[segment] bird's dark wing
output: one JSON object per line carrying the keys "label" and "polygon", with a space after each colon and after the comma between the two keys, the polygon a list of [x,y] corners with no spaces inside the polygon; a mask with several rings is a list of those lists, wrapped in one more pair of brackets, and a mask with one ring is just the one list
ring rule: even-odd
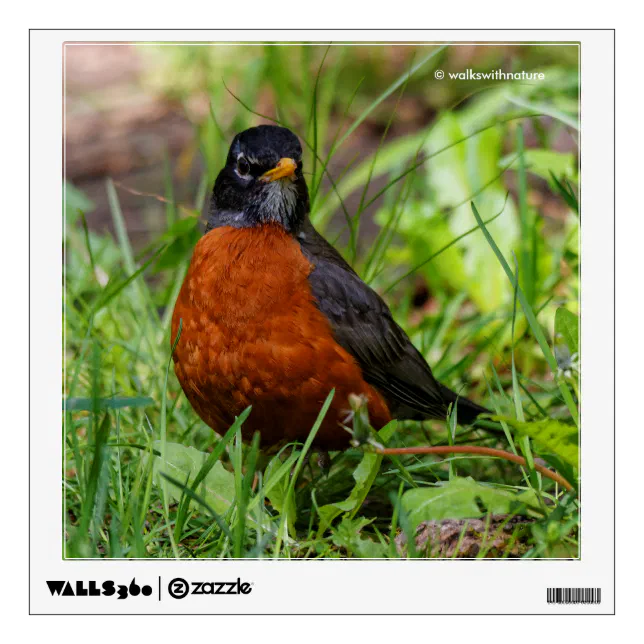
{"label": "bird's dark wing", "polygon": [[388,307],[376,292],[364,283],[340,255],[313,227],[308,220],[297,238],[304,254],[314,267],[309,277],[312,292],[320,309],[330,321],[336,341],[357,360],[363,372],[365,380],[381,392],[387,401],[393,416],[407,419],[446,418],[447,406],[439,385],[423,357],[413,345],[406,334],[394,320]]}

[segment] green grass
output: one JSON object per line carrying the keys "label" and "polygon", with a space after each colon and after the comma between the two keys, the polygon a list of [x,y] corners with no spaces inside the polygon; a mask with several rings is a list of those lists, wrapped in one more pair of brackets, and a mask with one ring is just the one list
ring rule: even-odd
{"label": "green grass", "polygon": [[[377,84],[368,57],[358,64],[347,47],[267,48],[250,60],[221,62],[202,47],[158,54],[170,87],[181,101],[200,91],[210,96],[210,112],[193,130],[204,168],[191,204],[178,204],[169,161],[158,191],[164,199],[165,232],[143,249],[133,250],[119,202],[119,188],[107,180],[106,191],[115,235],[88,230],[85,215],[93,205],[71,185],[66,192],[65,264],[64,512],[66,557],[361,557],[440,556],[427,545],[417,549],[411,537],[421,521],[481,518],[490,526],[492,514],[531,519],[511,536],[520,547],[499,552],[490,533],[481,535],[482,556],[575,557],[579,551],[579,500],[534,470],[535,458],[550,465],[578,490],[578,296],[579,280],[577,170],[571,159],[551,150],[558,134],[575,129],[576,60],[551,66],[552,84],[538,87],[501,85],[473,93],[470,88],[453,88],[428,126],[392,140],[389,130],[400,121],[400,102],[431,87],[433,70],[450,64],[449,46],[410,54],[404,71]],[[276,455],[263,454],[259,437],[244,445],[240,431],[249,407],[223,437],[215,435],[192,411],[171,370],[170,317],[198,232],[198,219],[234,132],[259,122],[254,109],[259,94],[269,88],[277,108],[266,117],[292,127],[305,142],[305,168],[313,202],[312,219],[330,239],[347,239],[337,245],[362,276],[388,300],[395,317],[430,362],[438,379],[492,408],[496,416],[467,429],[456,425],[457,409],[447,423],[393,423],[363,445],[335,454],[327,471],[306,458],[317,424],[304,445],[289,445]],[[496,447],[526,457],[526,467],[482,456],[382,455],[373,451],[375,442],[391,447],[463,444]],[[381,126],[377,150],[346,160],[343,168],[331,170],[369,121]],[[529,192],[548,195],[565,215],[551,230]],[[422,310],[414,305],[416,279],[430,289],[430,305]],[[201,85],[172,84],[172,72],[189,68]],[[370,212],[380,226],[369,244],[363,231]],[[214,65],[238,100],[212,80]],[[345,200],[358,189],[359,207],[351,213]],[[530,124],[538,139],[528,147],[525,132]],[[369,437],[368,420],[357,410],[364,436]],[[528,48],[517,54],[532,62],[538,54]],[[401,534],[410,546],[400,549]]]}

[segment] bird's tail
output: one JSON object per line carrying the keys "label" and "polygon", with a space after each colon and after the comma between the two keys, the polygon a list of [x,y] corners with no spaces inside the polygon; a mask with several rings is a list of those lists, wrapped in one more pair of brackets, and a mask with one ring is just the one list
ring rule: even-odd
{"label": "bird's tail", "polygon": [[460,395],[441,384],[440,389],[443,398],[448,405],[453,402],[457,407],[457,419],[460,424],[468,424],[473,423],[480,414],[489,414],[493,412],[477,404],[465,397]]}

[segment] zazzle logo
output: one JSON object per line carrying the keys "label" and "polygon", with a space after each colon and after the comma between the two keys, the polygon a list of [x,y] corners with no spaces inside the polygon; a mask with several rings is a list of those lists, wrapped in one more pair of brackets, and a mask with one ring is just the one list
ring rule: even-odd
{"label": "zazzle logo", "polygon": [[182,578],[175,578],[168,583],[168,591],[171,597],[175,599],[182,599],[189,595],[246,595],[252,592],[252,582],[243,582],[238,577],[236,581],[224,582],[212,581],[194,582],[190,583]]}

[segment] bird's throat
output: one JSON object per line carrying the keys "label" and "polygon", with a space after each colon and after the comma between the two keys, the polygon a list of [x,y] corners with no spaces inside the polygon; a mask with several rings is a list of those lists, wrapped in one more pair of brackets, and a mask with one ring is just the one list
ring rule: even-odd
{"label": "bird's throat", "polygon": [[275,223],[293,236],[302,228],[308,208],[308,199],[305,194],[303,199],[296,183],[289,178],[284,178],[260,185],[251,199],[239,210],[223,210],[217,207],[217,203],[213,198],[206,231],[225,226],[236,228],[252,228]]}

